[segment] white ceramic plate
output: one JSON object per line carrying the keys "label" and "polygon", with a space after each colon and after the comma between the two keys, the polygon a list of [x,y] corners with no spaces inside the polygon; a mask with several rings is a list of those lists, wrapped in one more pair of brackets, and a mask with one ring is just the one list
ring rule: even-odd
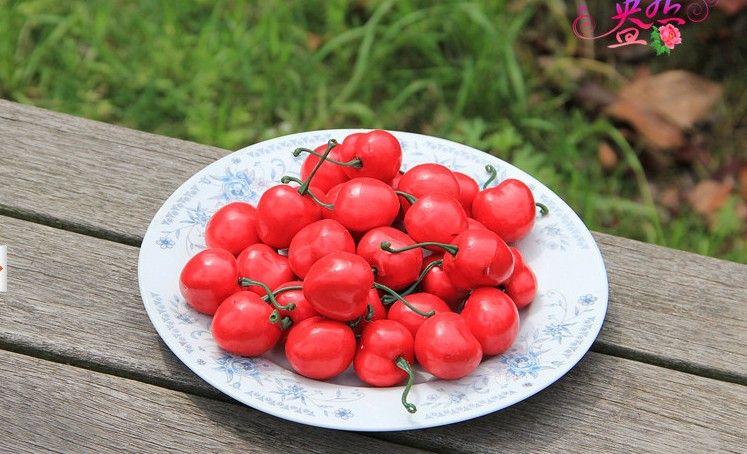
{"label": "white ceramic plate", "polygon": [[485,360],[472,374],[458,381],[443,381],[420,371],[409,398],[419,409],[411,415],[400,404],[401,387],[378,389],[362,385],[351,370],[329,383],[307,379],[290,371],[280,350],[259,358],[243,358],[224,353],[216,346],[209,331],[210,319],[188,307],[179,293],[178,276],[187,259],[204,247],[204,228],[212,213],[228,202],[242,200],[256,204],[261,194],[286,174],[298,176],[303,156],[294,159],[291,152],[298,147],[314,147],[332,138],[340,140],[355,130],[325,130],[289,135],[250,146],[218,160],[197,173],[172,194],[156,214],[145,235],[139,258],[139,283],[144,304],[151,321],[169,348],[194,372],[227,395],[254,408],[279,417],[319,427],[363,431],[388,431],[431,427],[467,420],[508,407],[534,394],[556,381],[580,360],[595,339],[605,318],[608,296],[607,278],[602,257],[587,227],[559,197],[526,173],[485,153],[454,142],[410,133],[394,132],[402,144],[405,170],[418,163],[436,162],[475,177],[481,184],[487,177],[484,167],[488,162],[498,169],[499,179],[518,178],[531,186],[536,199],[549,207],[551,215],[538,219],[532,232],[517,245],[535,271],[539,282],[538,297],[523,313],[518,340],[506,354]]}

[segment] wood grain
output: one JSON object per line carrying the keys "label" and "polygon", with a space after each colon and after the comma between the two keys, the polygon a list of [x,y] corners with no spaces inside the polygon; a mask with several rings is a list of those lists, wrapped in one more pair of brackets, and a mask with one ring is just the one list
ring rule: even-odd
{"label": "wood grain", "polygon": [[[140,241],[151,218],[164,200],[189,176],[228,151],[153,135],[0,100],[0,182],[0,209],[25,217],[42,217],[44,221],[98,236],[109,237],[134,244]],[[747,384],[747,266],[716,260],[598,233],[596,237],[604,256],[610,279],[610,304],[605,328],[597,342],[600,350]],[[127,277],[132,278],[135,272],[129,268]],[[103,263],[106,268],[119,266]]]}
{"label": "wood grain", "polygon": [[114,126],[0,100],[0,194],[0,207],[76,225],[85,229],[110,231],[119,236],[135,240],[142,237],[151,218],[166,198],[189,176],[229,151]]}
{"label": "wood grain", "polygon": [[309,430],[303,425],[279,420],[246,407],[182,393],[139,382],[0,350],[0,399],[3,403],[0,413],[0,449],[15,452],[175,452],[311,452],[316,453],[339,452],[421,452],[416,449],[393,444],[363,435],[320,429]]}
{"label": "wood grain", "polygon": [[747,266],[595,232],[595,238],[603,253],[610,283],[610,302],[604,328],[596,346],[622,354],[647,355],[658,363],[670,365],[747,385]]}
{"label": "wood grain", "polygon": [[[561,451],[605,451],[616,450],[657,451],[687,446],[696,451],[725,450],[744,451],[747,435],[743,423],[747,406],[745,387],[601,354],[589,353],[584,360],[556,385],[520,405],[467,423],[413,432],[376,434],[378,438],[444,452]],[[9,293],[0,300],[0,341],[4,347],[144,381],[209,397],[217,397],[217,392],[182,365],[160,341],[145,313],[136,286],[137,248],[22,221],[0,217],[3,235],[0,241],[10,243]],[[305,432],[312,436],[325,431],[309,427]],[[261,413],[249,409],[252,420]],[[273,418],[277,425],[286,423]]]}

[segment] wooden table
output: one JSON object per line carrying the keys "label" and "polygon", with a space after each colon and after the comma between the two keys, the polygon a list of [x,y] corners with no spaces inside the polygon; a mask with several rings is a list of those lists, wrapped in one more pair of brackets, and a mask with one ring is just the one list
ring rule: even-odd
{"label": "wooden table", "polygon": [[0,101],[0,244],[8,244],[9,270],[8,292],[0,295],[0,451],[199,451],[290,451],[294,452],[428,450],[441,452],[688,451],[747,451],[747,266],[736,264],[602,234],[595,234],[609,272],[610,304],[603,330],[589,353],[571,372],[543,392],[506,410],[463,423],[427,430],[370,434],[337,432],[284,421],[229,400],[182,365],[162,342],[149,321],[137,290],[137,251],[146,227],[160,205],[187,178],[228,151]]}

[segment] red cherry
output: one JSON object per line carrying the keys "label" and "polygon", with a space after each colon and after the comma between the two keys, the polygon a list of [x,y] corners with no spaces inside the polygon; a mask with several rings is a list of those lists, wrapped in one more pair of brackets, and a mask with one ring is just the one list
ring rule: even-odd
{"label": "red cherry", "polygon": [[471,177],[463,173],[455,171],[456,172],[452,172],[459,186],[459,200],[468,216],[471,216],[471,211],[472,203],[475,197],[480,190],[478,183]]}
{"label": "red cherry", "polygon": [[367,302],[367,306],[370,306],[372,310],[372,316],[370,320],[366,320],[364,316],[355,329],[356,333],[360,333],[364,330],[366,326],[375,321],[378,320],[386,319],[388,312],[382,301],[378,291],[374,288],[369,290]]}
{"label": "red cherry", "polygon": [[319,315],[303,294],[303,288],[284,291],[277,293],[280,290],[292,287],[303,287],[303,281],[290,281],[279,285],[272,293],[276,293],[275,298],[280,305],[289,307],[292,303],[295,307],[291,310],[280,310],[280,318],[286,317],[290,317],[294,324],[296,324],[308,318]]}
{"label": "red cherry", "polygon": [[340,157],[342,161],[348,161],[358,160],[359,167],[342,167],[348,178],[370,177],[385,182],[389,182],[398,174],[402,159],[402,150],[399,142],[391,133],[381,130],[376,130],[366,133],[358,133],[352,134],[345,138],[341,145]]}
{"label": "red cherry", "polygon": [[[426,319],[429,318],[418,314],[413,311],[401,301],[397,300],[389,309],[387,317],[388,319],[397,321],[403,325],[415,336],[418,330]],[[449,306],[440,298],[432,294],[420,292],[411,294],[404,297],[407,302],[419,310],[425,313],[432,311],[436,313],[445,312],[451,312]]]}
{"label": "red cherry", "polygon": [[[288,262],[288,258],[280,255],[275,250],[264,244],[259,243],[251,246],[242,251],[237,258],[238,268],[241,277],[264,283],[270,288],[274,288],[285,282],[294,280],[295,276],[292,271]],[[266,292],[262,287],[256,285],[252,285],[244,288],[261,296],[265,296]]]}
{"label": "red cherry", "polygon": [[281,328],[277,322],[272,322],[270,318],[274,309],[261,299],[257,294],[250,292],[237,292],[226,299],[216,311],[211,324],[211,331],[214,339],[220,347],[230,353],[243,356],[260,356],[276,344],[281,335]]}
{"label": "red cherry", "polygon": [[[459,184],[451,171],[447,168],[439,164],[429,163],[416,165],[403,174],[398,183],[398,189],[404,192],[419,198],[429,194],[440,193],[448,194],[458,200],[460,195]],[[403,199],[401,200],[403,208],[408,211],[410,203]]]}
{"label": "red cherry", "polygon": [[372,288],[374,279],[370,266],[362,257],[348,252],[338,251],[329,254],[316,261],[309,270],[304,281],[304,295],[316,310],[322,315],[333,320],[344,321],[352,321],[366,313],[369,290]]}
{"label": "red cherry", "polygon": [[484,355],[495,355],[500,354],[508,350],[518,335],[519,327],[519,316],[515,303],[504,293],[495,287],[481,287],[474,290],[466,301],[461,315],[467,323],[472,333],[481,344]]}
{"label": "red cherry", "polygon": [[372,178],[363,177],[351,179],[341,187],[334,201],[334,218],[351,231],[362,233],[377,227],[391,225],[399,211],[399,202],[397,196],[392,188],[382,181]]}
{"label": "red cherry", "polygon": [[321,209],[309,196],[302,196],[297,189],[285,184],[271,187],[262,194],[257,207],[258,213],[257,232],[262,242],[277,249],[283,249],[288,247],[292,239],[303,227],[321,219]]}
{"label": "red cherry", "polygon": [[[404,220],[405,228],[410,237],[417,242],[434,242],[449,243],[458,235],[468,229],[467,216],[462,206],[457,199],[449,195],[441,193],[433,193],[420,197],[405,214]],[[428,249],[437,250],[441,249],[427,246]]]}
{"label": "red cherry", "polygon": [[412,245],[416,242],[405,233],[392,227],[385,226],[369,230],[360,240],[357,247],[357,254],[362,257],[376,270],[375,281],[385,285],[396,291],[403,290],[417,279],[422,265],[423,257],[421,250],[413,249],[395,254],[382,250],[380,246],[382,242],[387,241],[395,248],[399,248]]}
{"label": "red cherry", "polygon": [[467,289],[482,286],[496,286],[505,281],[513,272],[514,264],[513,256],[509,248],[501,238],[490,230],[467,230],[456,237],[452,243],[459,248],[457,254],[445,253],[444,258],[443,268],[451,281],[456,287]]}
{"label": "red cherry", "polygon": [[[422,282],[422,291],[428,293],[435,295],[442,299],[452,310],[456,310],[459,305],[468,294],[468,290],[457,288],[450,280],[448,276],[440,266],[435,266],[427,272]],[[427,266],[430,262],[444,258],[443,254],[433,254],[425,259],[424,266]]]}
{"label": "red cherry", "polygon": [[229,251],[236,256],[245,248],[260,241],[257,234],[257,210],[253,205],[243,202],[233,202],[222,207],[214,213],[208,222],[205,231],[205,237],[206,245],[210,248],[221,248]]}
{"label": "red cherry", "polygon": [[397,366],[397,360],[402,357],[411,365],[414,361],[414,338],[408,330],[396,321],[388,320],[379,320],[370,324],[363,332],[359,348],[354,360],[354,366],[356,374],[361,380],[372,386],[385,387],[397,385],[407,379],[408,374]]}
{"label": "red cherry", "polygon": [[471,332],[467,323],[460,315],[452,312],[443,312],[435,315],[424,322],[415,336],[415,353],[417,361],[421,364],[424,369],[438,378],[451,380],[461,378],[472,372],[479,364],[482,358],[482,348],[480,343]]}
{"label": "red cherry", "polygon": [[[328,192],[332,187],[349,179],[345,173],[342,167],[327,160],[322,164],[313,178],[313,184],[315,189],[317,189],[316,195]],[[321,158],[313,154],[309,154],[305,159],[300,170],[300,176],[302,180],[306,180]],[[331,150],[328,156],[329,159],[339,160],[342,159],[340,155],[340,144]],[[319,154],[323,154],[327,147],[327,144],[323,144],[313,150]]]}
{"label": "red cherry", "polygon": [[536,214],[535,200],[529,187],[524,183],[515,179],[507,179],[495,187],[483,190],[476,195],[472,207],[472,214],[475,219],[497,234],[507,242],[516,242],[528,234],[534,225]]}
{"label": "red cherry", "polygon": [[292,327],[287,337],[285,348],[286,358],[296,372],[309,378],[320,380],[325,380],[337,376],[350,366],[354,357],[356,349],[355,335],[350,327],[343,323],[318,317],[311,317]]}
{"label": "red cherry", "polygon": [[304,227],[293,237],[288,250],[288,259],[290,267],[297,276],[304,278],[310,267],[320,258],[334,251],[340,251],[355,252],[355,244],[351,235],[339,222],[331,219],[322,219]]}
{"label": "red cherry", "polygon": [[522,309],[529,305],[535,299],[537,292],[537,279],[535,274],[528,264],[523,264],[518,271],[514,272],[504,285],[508,296],[513,300],[518,309]]}
{"label": "red cherry", "polygon": [[188,261],[182,270],[179,283],[181,292],[187,303],[199,312],[209,315],[213,315],[222,302],[229,296],[241,290],[238,284],[239,274],[236,258],[229,251],[222,249],[205,249],[194,256]]}

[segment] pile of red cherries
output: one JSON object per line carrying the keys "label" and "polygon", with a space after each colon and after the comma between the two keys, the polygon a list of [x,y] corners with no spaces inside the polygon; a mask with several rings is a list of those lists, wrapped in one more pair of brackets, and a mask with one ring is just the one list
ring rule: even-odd
{"label": "pile of red cherries", "polygon": [[241,201],[222,206],[210,219],[204,232],[207,247],[189,260],[180,274],[180,289],[187,303],[199,312],[212,316],[211,331],[215,341],[225,351],[242,356],[260,356],[282,341],[289,365],[300,375],[325,381],[345,371],[352,364],[359,379],[372,386],[385,387],[406,383],[401,402],[410,413],[417,408],[407,401],[416,362],[426,371],[440,379],[458,379],[471,373],[485,357],[504,353],[513,343],[519,330],[519,310],[530,304],[538,291],[535,274],[512,244],[527,235],[534,225],[538,206],[544,215],[547,208],[535,202],[531,190],[518,179],[506,179],[496,186],[486,188],[496,176],[495,168],[485,166],[491,177],[482,189],[472,177],[434,163],[419,164],[401,173],[402,151],[398,138],[383,130],[348,135],[341,143],[333,140],[314,149],[298,148],[293,155],[307,154],[299,178],[287,176],[263,193],[256,207]]}

